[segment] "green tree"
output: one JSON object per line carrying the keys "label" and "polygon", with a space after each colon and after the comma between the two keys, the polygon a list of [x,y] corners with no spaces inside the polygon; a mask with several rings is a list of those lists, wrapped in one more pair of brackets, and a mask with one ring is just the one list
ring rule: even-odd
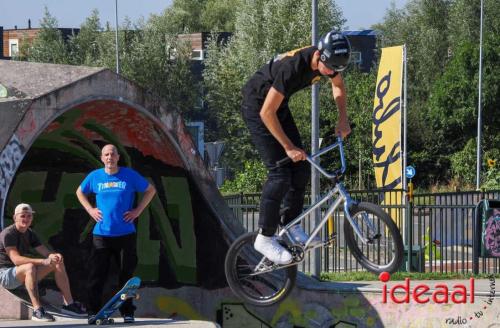
{"label": "green tree", "polygon": [[246,193],[251,193],[260,192],[267,177],[267,170],[262,162],[259,160],[252,159],[244,162],[243,170],[237,173],[236,177],[232,180],[226,180],[221,188],[220,188],[222,192],[227,193],[237,193],[241,192]]}
{"label": "green tree", "polygon": [[171,6],[165,10],[164,15],[170,23],[168,26],[170,33],[192,33],[202,31],[202,26],[200,18],[202,15],[205,4],[208,0],[174,0]]}
{"label": "green tree", "polygon": [[124,26],[122,34],[123,39],[120,43],[126,45],[121,54],[121,64],[122,74],[141,85],[148,90],[162,97],[175,109],[186,115],[187,119],[195,115],[197,99],[201,98],[199,82],[194,80],[191,70],[191,46],[180,41],[175,34],[170,33],[168,23],[164,16],[153,16],[146,22],[141,22],[136,26],[128,28]]}
{"label": "green tree", "polygon": [[100,61],[102,53],[99,44],[102,39],[103,28],[101,26],[98,9],[94,9],[89,17],[87,17],[85,22],[81,25],[79,33],[71,38],[69,43],[70,49],[70,63],[77,65],[82,65],[93,66]]}
{"label": "green tree", "polygon": [[44,12],[44,16],[40,22],[41,29],[36,38],[34,39],[33,44],[27,52],[27,59],[30,61],[47,63],[64,64],[69,63],[68,49],[64,40],[61,32],[58,28],[58,23],[56,18],[51,15],[46,6]]}
{"label": "green tree", "polygon": [[236,12],[240,5],[243,0],[207,0],[205,6],[204,10],[201,16],[201,22],[203,31],[230,32],[234,31],[235,27],[235,22]]}
{"label": "green tree", "polygon": [[168,21],[168,32],[175,34],[205,32],[215,31],[218,32],[234,32],[236,12],[244,0],[174,0],[171,6],[162,14]]}
{"label": "green tree", "polygon": [[[430,98],[427,112],[430,127],[434,130],[433,135],[426,139],[425,148],[429,151],[430,159],[436,161],[442,165],[435,169],[449,172],[450,164],[447,159],[454,154],[460,158],[466,149],[469,143],[475,143],[477,132],[477,107],[478,99],[477,90],[479,70],[478,64],[479,62],[477,46],[465,41],[460,47],[455,48],[454,54],[449,66],[444,74],[434,85],[434,91]],[[497,112],[500,101],[498,96],[499,92],[500,79],[496,71],[499,62],[500,44],[497,38],[486,38],[483,47],[484,54],[483,69],[483,81],[482,126],[483,132],[482,147],[483,157],[485,152],[497,148],[500,141],[500,118]],[[475,152],[467,152],[474,162],[456,160],[451,167],[454,172],[468,171],[475,172]],[[471,183],[470,177],[459,175],[464,178],[463,182]]]}

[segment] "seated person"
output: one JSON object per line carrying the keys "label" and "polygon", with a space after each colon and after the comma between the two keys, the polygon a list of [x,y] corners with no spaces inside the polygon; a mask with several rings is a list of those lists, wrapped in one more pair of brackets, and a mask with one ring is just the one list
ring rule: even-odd
{"label": "seated person", "polygon": [[[45,311],[41,304],[38,292],[38,282],[52,272],[54,273],[56,283],[62,294],[64,304],[62,307],[62,313],[73,315],[81,316],[85,314],[80,303],[73,300],[70,289],[69,280],[65,268],[62,255],[51,251],[41,243],[39,238],[30,227],[33,221],[33,211],[30,205],[22,203],[16,206],[13,217],[14,223],[3,230],[0,234],[0,286],[9,289],[14,289],[24,284],[31,300],[34,310],[32,317],[34,321],[54,321],[54,317]],[[25,256],[32,247],[44,258],[33,258]]]}

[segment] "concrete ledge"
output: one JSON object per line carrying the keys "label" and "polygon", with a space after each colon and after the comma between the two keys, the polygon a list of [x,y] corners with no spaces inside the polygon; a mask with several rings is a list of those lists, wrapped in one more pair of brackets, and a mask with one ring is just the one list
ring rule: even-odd
{"label": "concrete ledge", "polygon": [[8,291],[2,287],[0,287],[0,298],[1,302],[0,311],[0,319],[6,319],[23,320],[31,318],[32,310],[19,298],[15,296]]}

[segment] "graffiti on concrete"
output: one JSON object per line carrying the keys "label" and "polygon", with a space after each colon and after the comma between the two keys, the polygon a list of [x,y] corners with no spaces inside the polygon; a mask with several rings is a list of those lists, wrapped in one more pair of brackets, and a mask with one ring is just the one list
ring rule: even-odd
{"label": "graffiti on concrete", "polygon": [[21,161],[25,152],[24,153],[24,148],[15,134],[14,134],[9,141],[3,150],[0,154],[0,206],[6,198],[6,193],[10,184]]}
{"label": "graffiti on concrete", "polygon": [[486,227],[484,233],[484,246],[489,255],[496,257],[500,257],[500,209],[493,209],[493,213],[488,219],[486,223]]}
{"label": "graffiti on concrete", "polygon": [[244,304],[236,303],[228,303],[226,304],[222,304],[218,314],[219,322],[223,328],[232,328],[251,327],[270,328],[273,327],[264,320],[260,318],[247,309]]}
{"label": "graffiti on concrete", "polygon": [[173,317],[175,316],[192,320],[206,320],[206,318],[199,313],[192,305],[185,301],[179,298],[172,296],[160,296],[156,298],[155,303],[159,310],[165,315],[169,317]]}
{"label": "graffiti on concrete", "polygon": [[34,116],[34,112],[35,111],[31,110],[26,113],[26,114],[17,131],[17,133],[20,139],[24,141],[28,135],[32,134],[36,129],[37,127]]}
{"label": "graffiti on concrete", "polygon": [[[210,289],[224,287],[223,260],[227,247],[216,219],[185,168],[170,140],[155,123],[143,114],[132,108],[109,101],[95,101],[70,110],[57,118],[41,133],[24,156],[14,157],[19,168],[8,175],[12,179],[6,201],[7,213],[11,213],[16,204],[22,201],[31,203],[37,212],[34,228],[43,240],[66,257],[66,266],[71,283],[71,287],[78,299],[85,300],[86,277],[88,272],[87,260],[91,250],[91,233],[94,222],[80,205],[74,193],[88,172],[103,165],[100,161],[100,148],[107,143],[115,143],[121,155],[119,165],[132,167],[148,179],[157,188],[157,194],[150,204],[137,221],[139,263],[136,272],[148,285],[173,288],[185,285],[198,286]],[[109,293],[118,286],[109,286]],[[109,275],[117,274],[112,268]],[[213,247],[199,247],[209,244]],[[7,225],[10,219],[6,216]]]}

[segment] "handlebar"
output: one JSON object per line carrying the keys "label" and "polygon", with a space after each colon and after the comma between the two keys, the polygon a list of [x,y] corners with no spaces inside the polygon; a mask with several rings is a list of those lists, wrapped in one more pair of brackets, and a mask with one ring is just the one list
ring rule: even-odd
{"label": "handlebar", "polygon": [[[337,141],[330,145],[321,149],[317,153],[306,156],[306,159],[308,162],[326,177],[330,179],[337,177],[339,174],[343,174],[346,170],[346,166],[343,145],[343,140],[341,136],[337,136]],[[315,162],[316,158],[330,151],[339,146],[339,150],[341,162],[341,168],[336,170],[332,172],[326,172],[325,169]],[[281,167],[291,162],[292,162],[291,158],[287,157],[276,162],[276,167]]]}

